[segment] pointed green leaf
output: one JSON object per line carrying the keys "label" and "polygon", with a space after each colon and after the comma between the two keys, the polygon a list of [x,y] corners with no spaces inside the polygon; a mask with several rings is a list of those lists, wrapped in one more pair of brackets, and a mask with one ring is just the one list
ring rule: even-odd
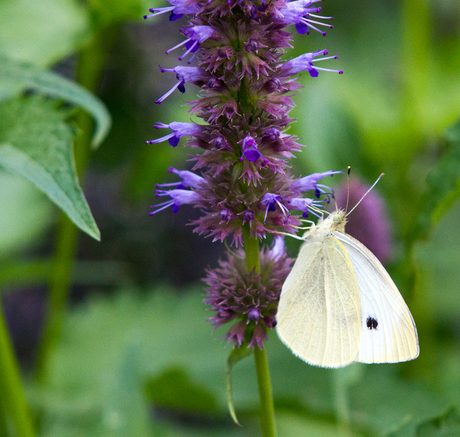
{"label": "pointed green leaf", "polygon": [[23,88],[30,88],[50,96],[67,101],[72,104],[83,109],[93,116],[96,123],[96,127],[92,141],[93,147],[97,147],[106,137],[111,126],[111,117],[105,105],[96,97],[84,88],[76,83],[70,80],[53,73],[32,65],[19,62],[6,57],[0,56],[0,84],[4,84],[12,86],[22,85]]}
{"label": "pointed green leaf", "polygon": [[253,353],[253,349],[248,347],[246,343],[243,343],[240,348],[234,348],[228,356],[226,364],[226,389],[228,406],[230,414],[235,423],[241,426],[236,416],[233,399],[232,386],[232,369],[235,364],[241,360],[249,356]]}
{"label": "pointed green leaf", "polygon": [[78,182],[73,156],[72,143],[75,131],[65,120],[67,112],[55,110],[55,102],[36,96],[28,98],[16,98],[0,104],[0,165],[10,171],[16,172],[30,181],[47,194],[50,199],[63,210],[78,227],[92,237],[99,240],[100,234]]}

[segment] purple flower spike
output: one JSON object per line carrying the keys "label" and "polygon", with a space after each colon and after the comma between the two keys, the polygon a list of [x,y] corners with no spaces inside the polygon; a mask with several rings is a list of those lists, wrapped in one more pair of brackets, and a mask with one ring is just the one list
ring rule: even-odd
{"label": "purple flower spike", "polygon": [[261,156],[266,162],[266,158],[258,151],[257,143],[252,137],[248,136],[242,141],[242,148],[243,152],[241,158],[240,156],[240,161],[243,161],[245,157],[249,162],[256,162]]}
{"label": "purple flower spike", "polygon": [[336,70],[321,68],[313,65],[313,62],[316,62],[331,59],[337,59],[339,56],[332,56],[326,57],[319,59],[313,59],[319,56],[325,55],[329,54],[327,50],[320,50],[318,51],[304,54],[285,63],[283,68],[288,70],[289,75],[294,75],[302,71],[308,71],[311,77],[318,77],[318,70],[333,72],[336,72],[340,74],[344,74],[342,70]]}
{"label": "purple flower spike", "polygon": [[[176,80],[173,87],[155,102],[161,103],[176,90],[183,92],[190,83],[201,88],[197,97],[187,103],[190,114],[201,124],[174,122],[167,124],[159,122],[153,126],[157,129],[166,129],[161,137],[147,142],[151,144],[167,142],[175,148],[185,136],[193,165],[192,171],[170,168],[169,172],[177,175],[172,182],[157,185],[156,195],[166,199],[152,208],[151,215],[168,208],[176,213],[182,204],[189,204],[200,210],[190,223],[196,232],[221,242],[227,241],[236,247],[235,251],[228,250],[225,259],[207,273],[207,295],[204,300],[213,312],[210,320],[216,328],[225,324],[229,327],[226,338],[235,347],[263,347],[268,331],[276,326],[277,307],[281,290],[293,263],[286,253],[283,238],[276,235],[296,233],[304,215],[321,216],[324,207],[334,194],[330,188],[319,183],[322,178],[339,173],[333,170],[300,178],[293,178],[289,160],[303,147],[294,135],[288,133],[293,120],[289,114],[294,107],[294,96],[300,91],[299,74],[304,71],[317,78],[320,71],[341,71],[317,67],[320,61],[338,58],[328,55],[328,50],[319,50],[285,61],[282,56],[292,47],[294,28],[303,35],[315,31],[324,35],[332,17],[321,16],[320,0],[169,0],[169,7],[151,9],[152,15],[170,14],[170,22],[188,14],[188,25],[182,26],[180,43],[167,50],[167,55],[177,49],[179,60],[196,61],[196,66],[158,67],[163,72],[175,73]],[[269,233],[274,237],[272,249],[266,244],[260,247],[258,269],[246,262],[244,247],[248,248],[248,237],[261,241],[267,238]]]}
{"label": "purple flower spike", "polygon": [[214,29],[209,26],[204,25],[200,26],[193,26],[190,28],[186,28],[181,31],[189,38],[165,52],[168,54],[172,51],[180,47],[185,45],[187,51],[177,59],[181,60],[185,58],[188,54],[195,52],[199,49],[201,43],[212,37],[215,33]]}
{"label": "purple flower spike", "polygon": [[205,301],[215,313],[209,320],[213,323],[215,328],[232,321],[236,321],[226,334],[226,338],[233,342],[234,346],[241,346],[245,340],[250,341],[249,347],[262,347],[268,328],[273,328],[276,324],[275,316],[277,303],[282,285],[290,270],[294,260],[287,257],[285,250],[277,256],[266,246],[260,253],[260,265],[262,274],[258,274],[255,270],[248,272],[244,253],[241,249],[234,253],[227,253],[227,259],[219,261],[219,267],[207,271],[208,275],[204,280],[208,286]]}
{"label": "purple flower spike", "polygon": [[287,200],[280,195],[276,195],[271,193],[267,193],[262,197],[261,202],[262,205],[266,206],[264,221],[263,223],[265,224],[268,212],[271,211],[275,211],[277,205],[279,206],[283,213],[286,217],[289,216],[289,212],[288,208],[281,203],[280,200]]}
{"label": "purple flower spike", "polygon": [[201,196],[197,192],[180,189],[175,189],[171,190],[157,190],[156,197],[166,196],[170,196],[171,200],[152,206],[154,210],[148,214],[153,215],[169,207],[172,207],[172,212],[177,213],[180,205],[194,203],[200,200]]}
{"label": "purple flower spike", "polygon": [[155,102],[158,104],[162,103],[167,97],[173,93],[175,89],[179,89],[180,92],[185,93],[185,83],[189,82],[191,83],[195,82],[199,82],[203,80],[205,76],[205,72],[197,67],[190,67],[178,66],[174,68],[170,69],[166,69],[159,66],[160,72],[172,72],[176,73],[176,77],[178,81],[170,90],[161,97]]}
{"label": "purple flower spike", "polygon": [[181,137],[188,136],[198,135],[201,131],[202,127],[193,123],[173,122],[169,124],[165,124],[158,121],[153,127],[157,129],[164,128],[170,128],[173,132],[165,136],[155,140],[146,141],[147,144],[151,144],[158,143],[168,140],[169,144],[175,148],[178,144]]}

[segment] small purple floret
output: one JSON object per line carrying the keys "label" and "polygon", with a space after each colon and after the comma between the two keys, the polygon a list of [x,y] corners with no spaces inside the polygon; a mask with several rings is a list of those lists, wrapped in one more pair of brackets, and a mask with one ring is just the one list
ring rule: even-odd
{"label": "small purple floret", "polygon": [[264,224],[265,224],[267,217],[268,212],[271,211],[275,211],[277,205],[279,206],[283,213],[286,217],[289,216],[289,211],[287,207],[280,202],[282,200],[286,200],[286,199],[279,195],[274,194],[270,193],[266,193],[262,198],[260,203],[266,207],[264,220]]}
{"label": "small purple floret", "polygon": [[167,208],[172,207],[172,212],[174,213],[178,212],[179,206],[186,204],[195,203],[201,199],[201,196],[197,192],[180,189],[175,189],[171,190],[156,190],[156,197],[166,196],[170,196],[171,200],[155,205],[151,207],[155,210],[149,213],[149,215],[153,215]]}
{"label": "small purple floret", "polygon": [[312,63],[331,59],[337,59],[339,56],[331,56],[318,59],[314,59],[317,57],[329,54],[327,50],[320,50],[318,51],[304,54],[293,59],[285,63],[283,67],[285,69],[287,69],[289,74],[294,75],[300,72],[304,71],[308,71],[311,77],[318,77],[318,70],[333,72],[343,74],[343,70],[335,70],[322,68],[312,64]]}
{"label": "small purple floret", "polygon": [[257,322],[261,317],[260,311],[256,308],[251,308],[247,314],[248,320],[247,318],[247,323],[249,323],[252,321]]}
{"label": "small purple floret", "polygon": [[315,15],[321,11],[321,7],[310,7],[312,3],[320,0],[306,2],[306,1],[299,0],[286,3],[286,7],[280,10],[282,14],[286,25],[295,24],[296,30],[301,34],[309,34],[310,28],[326,36],[326,32],[320,30],[314,25],[332,28],[334,27],[332,25],[313,20],[312,17],[317,19],[326,20],[330,20],[334,18]]}
{"label": "small purple floret", "polygon": [[318,181],[324,177],[331,177],[336,174],[343,173],[343,171],[335,171],[331,170],[326,172],[318,173],[314,173],[308,176],[298,179],[291,184],[291,188],[303,193],[307,191],[315,191],[315,195],[318,199],[322,193],[328,196],[329,194],[333,194],[333,190],[325,185],[318,184]]}
{"label": "small purple floret", "polygon": [[168,172],[177,174],[183,180],[179,182],[162,184],[157,184],[157,187],[176,187],[177,189],[192,188],[199,188],[208,182],[202,177],[192,172],[184,170],[178,170],[170,166]]}
{"label": "small purple floret", "polygon": [[158,121],[153,127],[157,129],[164,128],[170,128],[173,132],[165,136],[155,140],[146,141],[147,144],[151,144],[158,143],[168,140],[169,144],[175,148],[178,144],[181,137],[188,136],[198,135],[201,131],[202,127],[199,125],[191,123],[177,122],[173,122],[169,124],[165,124]]}
{"label": "small purple floret", "polygon": [[182,31],[188,38],[184,41],[170,49],[166,51],[167,54],[176,49],[182,46],[185,46],[187,50],[184,54],[179,57],[179,60],[181,60],[189,54],[197,51],[202,43],[213,36],[215,32],[213,28],[209,26],[203,25],[199,25],[188,28],[182,29]]}
{"label": "small purple floret", "polygon": [[242,161],[246,158],[247,161],[252,162],[256,162],[261,156],[266,162],[266,158],[259,152],[258,147],[256,142],[252,137],[248,136],[242,141],[242,148],[243,152],[241,158],[240,156],[240,161]]}
{"label": "small purple floret", "polygon": [[294,198],[290,200],[288,207],[291,210],[296,210],[301,211],[304,218],[308,217],[310,213],[320,218],[320,215],[312,208],[324,208],[323,201],[318,201],[313,199],[307,198]]}
{"label": "small purple floret", "polygon": [[192,67],[178,66],[174,68],[170,69],[163,68],[159,66],[160,72],[172,72],[176,73],[176,77],[178,81],[172,88],[156,101],[157,105],[158,104],[162,103],[167,97],[173,93],[175,89],[179,89],[180,92],[185,93],[185,83],[193,82],[197,82],[204,79],[205,72],[197,67]]}

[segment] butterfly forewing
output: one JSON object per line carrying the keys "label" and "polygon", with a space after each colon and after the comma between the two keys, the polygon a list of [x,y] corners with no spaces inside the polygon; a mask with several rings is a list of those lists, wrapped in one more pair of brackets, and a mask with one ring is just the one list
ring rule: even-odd
{"label": "butterfly forewing", "polygon": [[361,316],[362,332],[361,342],[356,360],[365,363],[374,363],[406,361],[417,357],[419,353],[418,339],[415,324],[407,306],[393,281],[377,258],[361,243],[347,234],[335,232],[334,236],[342,243],[352,263],[358,284],[361,304],[362,318]]}
{"label": "butterfly forewing", "polygon": [[277,329],[279,337],[293,352],[308,363],[326,367],[341,367],[356,359],[361,336],[361,315],[358,286],[350,261],[341,243],[336,238],[328,237],[320,241],[306,241],[302,246],[295,264],[282,289],[277,316]]}

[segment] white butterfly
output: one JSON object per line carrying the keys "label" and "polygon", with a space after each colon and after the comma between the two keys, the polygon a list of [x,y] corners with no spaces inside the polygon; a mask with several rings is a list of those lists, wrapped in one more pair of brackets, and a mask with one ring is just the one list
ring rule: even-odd
{"label": "white butterfly", "polygon": [[387,363],[411,360],[420,355],[416,327],[411,314],[396,286],[380,262],[365,246],[345,232],[345,212],[339,209],[312,227],[306,234],[297,259],[282,288],[277,315],[277,331],[280,338],[295,354],[308,363],[324,367],[342,367],[354,361],[366,363]]}

